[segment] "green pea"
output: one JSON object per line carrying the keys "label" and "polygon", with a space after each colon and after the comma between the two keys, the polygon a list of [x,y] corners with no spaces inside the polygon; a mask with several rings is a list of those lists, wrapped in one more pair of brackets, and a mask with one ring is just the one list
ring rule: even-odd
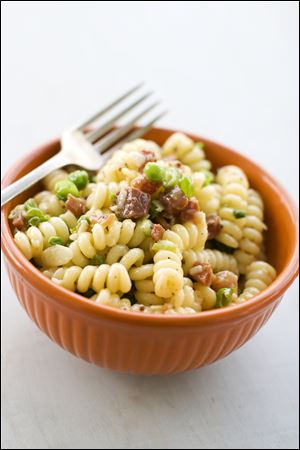
{"label": "green pea", "polygon": [[179,186],[185,195],[185,196],[189,198],[193,196],[194,191],[193,187],[193,183],[191,177],[187,176],[183,176],[180,180],[179,182]]}
{"label": "green pea", "polygon": [[164,178],[165,172],[165,170],[161,167],[158,164],[149,162],[150,163],[147,163],[144,169],[144,172],[148,178],[150,180],[154,182],[162,182]]}
{"label": "green pea", "polygon": [[222,288],[218,290],[216,296],[217,296],[216,307],[223,307],[229,305],[232,299],[233,292],[234,292],[232,288],[231,289],[227,288]]}
{"label": "green pea", "polygon": [[63,241],[59,236],[53,236],[49,237],[48,241],[49,245],[53,246],[54,245],[63,245],[64,242]]}
{"label": "green pea", "polygon": [[33,198],[31,198],[27,200],[24,204],[24,210],[27,211],[32,208],[37,208],[38,206],[36,202]]}
{"label": "green pea", "polygon": [[84,189],[87,185],[89,181],[89,177],[88,173],[84,170],[77,170],[75,171],[70,173],[68,177],[71,182],[75,184],[78,189],[79,190],[80,190]]}
{"label": "green pea", "polygon": [[55,185],[55,192],[57,197],[62,200],[67,200],[68,194],[72,194],[73,196],[78,197],[79,193],[77,187],[74,183],[69,180],[60,180],[62,181],[58,181]]}
{"label": "green pea", "polygon": [[234,210],[233,213],[234,217],[237,218],[237,219],[246,217],[246,213],[244,211],[240,210]]}

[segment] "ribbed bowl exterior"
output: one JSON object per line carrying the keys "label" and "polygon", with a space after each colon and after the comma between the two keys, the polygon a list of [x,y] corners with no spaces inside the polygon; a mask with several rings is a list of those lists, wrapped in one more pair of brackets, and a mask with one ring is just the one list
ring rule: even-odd
{"label": "ribbed bowl exterior", "polygon": [[20,302],[30,317],[47,336],[66,350],[87,361],[105,367],[126,372],[144,374],[170,374],[195,369],[213,362],[226,356],[249,340],[263,325],[267,321],[278,304],[280,299],[265,308],[238,320],[233,320],[225,325],[202,327],[196,327],[191,329],[174,328],[170,334],[170,328],[160,327],[150,328],[129,325],[125,323],[116,323],[101,317],[95,322],[87,317],[81,316],[74,319],[74,311],[70,311],[62,305],[49,302],[48,295],[38,290],[21,277],[6,260],[10,280]]}

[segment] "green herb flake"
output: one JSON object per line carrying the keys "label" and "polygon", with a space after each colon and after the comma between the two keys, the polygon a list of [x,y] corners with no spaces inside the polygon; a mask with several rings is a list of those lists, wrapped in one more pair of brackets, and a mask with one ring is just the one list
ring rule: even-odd
{"label": "green herb flake", "polygon": [[244,211],[240,210],[234,210],[233,213],[234,217],[237,219],[246,217],[246,213]]}

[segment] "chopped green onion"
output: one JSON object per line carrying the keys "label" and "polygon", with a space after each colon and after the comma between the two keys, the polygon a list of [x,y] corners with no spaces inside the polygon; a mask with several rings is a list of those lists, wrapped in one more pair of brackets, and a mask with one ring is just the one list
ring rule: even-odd
{"label": "chopped green onion", "polygon": [[103,256],[101,255],[96,254],[90,261],[89,263],[90,265],[99,266],[102,264],[104,264],[105,260]]}
{"label": "chopped green onion", "polygon": [[152,250],[156,252],[159,251],[164,250],[176,252],[177,248],[178,247],[174,244],[168,241],[161,241],[156,243],[152,246]]}
{"label": "chopped green onion", "polygon": [[229,305],[232,299],[232,297],[234,290],[229,288],[222,288],[218,290],[216,295],[217,299],[216,303],[216,307],[223,307]]}
{"label": "chopped green onion", "polygon": [[83,215],[79,217],[77,223],[78,221],[78,224],[82,222],[82,221],[86,221],[90,224],[91,222],[89,217],[85,215]]}
{"label": "chopped green onion", "polygon": [[214,174],[211,172],[209,171],[205,171],[203,172],[205,176],[205,180],[202,186],[203,187],[205,187],[211,184],[214,180]]}
{"label": "chopped green onion", "polygon": [[28,220],[28,224],[31,226],[36,226],[42,222],[44,222],[48,220],[47,218],[40,218],[36,216],[33,217]]}
{"label": "chopped green onion", "polygon": [[155,163],[150,162],[148,163],[147,163],[144,169],[144,172],[148,179],[154,182],[162,182],[164,178],[165,174],[165,170],[157,164]]}
{"label": "chopped green onion", "polygon": [[212,243],[214,248],[218,250],[226,253],[231,254],[235,251],[235,248],[230,247],[216,240],[213,240]]}
{"label": "chopped green onion", "polygon": [[244,211],[238,210],[234,210],[233,213],[234,217],[237,218],[237,219],[246,217],[246,213]]}
{"label": "chopped green onion", "polygon": [[179,186],[180,188],[186,196],[187,197],[189,198],[193,196],[194,191],[193,189],[193,185],[191,177],[187,176],[183,176],[180,180],[179,182]]}
{"label": "chopped green onion", "polygon": [[172,167],[169,167],[165,172],[165,174],[163,182],[164,187],[168,188],[173,187],[179,184],[180,177],[180,173],[176,168]]}
{"label": "chopped green onion", "polygon": [[36,217],[41,218],[41,219],[46,217],[44,213],[41,209],[36,207],[32,207],[26,211],[25,217],[27,218]]}
{"label": "chopped green onion", "polygon": [[89,181],[89,177],[88,173],[84,170],[77,170],[75,171],[70,173],[68,177],[71,182],[75,184],[78,189],[79,190],[80,190],[84,189],[87,185]]}
{"label": "chopped green onion", "polygon": [[68,194],[72,194],[73,196],[78,197],[79,193],[76,185],[72,182],[68,180],[60,180],[62,181],[58,181],[55,185],[55,192],[57,197],[62,200],[67,200]]}
{"label": "chopped green onion", "polygon": [[159,213],[163,211],[164,209],[163,205],[157,200],[153,200],[150,207],[149,212],[150,216],[152,219],[156,218],[159,214]]}
{"label": "chopped green onion", "polygon": [[48,241],[49,245],[63,245],[63,240],[58,236],[52,236],[50,237],[49,237]]}
{"label": "chopped green onion", "polygon": [[147,219],[145,220],[144,220],[141,226],[141,228],[143,232],[146,237],[150,237],[151,236],[151,232],[152,226],[153,224],[151,220]]}
{"label": "chopped green onion", "polygon": [[31,198],[27,200],[24,204],[24,210],[27,211],[32,208],[37,208],[38,206],[36,202],[33,198]]}

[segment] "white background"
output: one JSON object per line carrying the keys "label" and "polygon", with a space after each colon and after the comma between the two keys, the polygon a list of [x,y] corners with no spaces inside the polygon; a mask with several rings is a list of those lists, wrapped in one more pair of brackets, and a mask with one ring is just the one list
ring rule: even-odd
{"label": "white background", "polygon": [[[298,2],[156,2],[50,2],[5,2],[1,3],[2,15],[2,162],[4,171],[27,151],[61,132],[63,128],[82,118],[138,81],[143,80],[163,99],[170,112],[160,125],[191,131],[227,144],[258,161],[280,180],[297,200],[299,132],[298,127],[298,16]],[[121,374],[91,366],[66,353],[51,342],[32,324],[18,304],[3,267],[2,276],[2,448],[279,448],[298,448],[298,290],[296,282],[287,293],[282,304],[262,331],[242,348],[224,360],[195,372],[166,377],[141,377]]]}

